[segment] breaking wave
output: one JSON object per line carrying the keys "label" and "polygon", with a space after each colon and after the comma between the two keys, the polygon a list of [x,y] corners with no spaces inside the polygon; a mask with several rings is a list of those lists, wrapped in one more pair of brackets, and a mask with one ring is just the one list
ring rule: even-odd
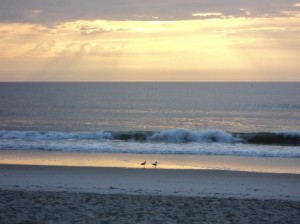
{"label": "breaking wave", "polygon": [[87,132],[64,132],[42,131],[14,131],[0,130],[0,150],[14,149],[19,150],[71,151],[92,152],[126,153],[167,154],[185,154],[218,155],[248,156],[269,157],[283,157],[300,158],[300,132],[296,131],[292,132],[268,132],[246,133],[232,133],[221,130],[200,130],[196,131],[181,129],[174,129],[170,130],[156,132],[152,131],[109,131]]}
{"label": "breaking wave", "polygon": [[239,143],[250,144],[275,145],[289,145],[300,146],[300,132],[296,131],[284,132],[268,132],[246,133],[232,133],[220,130],[204,130],[194,131],[182,129],[173,129],[169,130],[156,132],[150,131],[110,131],[88,132],[66,132],[44,131],[12,131],[0,130],[0,140],[9,139],[36,140],[116,140],[125,141],[154,142],[176,143],[199,142]]}

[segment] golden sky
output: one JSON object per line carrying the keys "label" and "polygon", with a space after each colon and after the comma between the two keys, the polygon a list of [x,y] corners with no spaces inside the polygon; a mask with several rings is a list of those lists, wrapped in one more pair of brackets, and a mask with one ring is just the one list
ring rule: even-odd
{"label": "golden sky", "polygon": [[158,1],[118,0],[104,1],[63,0],[58,2],[31,0],[21,2],[16,0],[5,0],[0,3],[0,81],[300,81],[300,1],[249,1],[242,0],[230,1],[230,4],[222,4],[216,0],[172,0]]}

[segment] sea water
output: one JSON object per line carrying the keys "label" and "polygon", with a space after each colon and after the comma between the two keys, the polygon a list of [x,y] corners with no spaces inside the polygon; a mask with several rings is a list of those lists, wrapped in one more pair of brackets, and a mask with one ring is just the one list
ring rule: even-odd
{"label": "sea water", "polygon": [[300,158],[300,83],[0,83],[0,150],[31,150],[65,152],[77,152],[142,154],[232,156],[287,158]]}

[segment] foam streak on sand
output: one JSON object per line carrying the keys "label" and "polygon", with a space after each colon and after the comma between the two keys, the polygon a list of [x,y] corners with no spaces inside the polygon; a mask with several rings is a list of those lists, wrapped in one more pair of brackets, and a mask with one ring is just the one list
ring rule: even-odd
{"label": "foam streak on sand", "polygon": [[171,223],[223,223],[227,221],[233,223],[298,223],[300,216],[299,212],[300,206],[300,175],[292,174],[272,174],[222,171],[194,170],[129,169],[109,168],[75,167],[31,166],[0,165],[0,215],[0,223],[7,223],[103,223],[154,223],[158,222]]}

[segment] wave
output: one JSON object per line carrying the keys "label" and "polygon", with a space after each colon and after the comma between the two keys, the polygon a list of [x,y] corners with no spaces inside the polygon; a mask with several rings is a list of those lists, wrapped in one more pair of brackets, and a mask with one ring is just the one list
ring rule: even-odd
{"label": "wave", "polygon": [[109,131],[87,132],[64,132],[42,131],[10,131],[4,130],[0,131],[0,150],[14,149],[19,150],[41,150],[52,151],[75,152],[95,152],[118,153],[151,154],[183,154],[216,155],[246,156],[267,157],[279,157],[300,158],[300,141],[300,132],[274,132],[242,133],[232,133],[220,130],[202,130],[194,131],[182,129],[174,129],[170,130],[156,132],[152,131]]}
{"label": "wave", "polygon": [[250,144],[254,144],[275,145],[288,145],[299,146],[300,144],[300,132],[296,131],[288,132],[268,132],[248,133],[233,133],[233,135],[243,139],[244,142]]}
{"label": "wave", "polygon": [[98,132],[66,132],[44,131],[11,131],[1,130],[0,133],[0,139],[13,139],[34,140],[54,140],[75,139],[82,140],[89,139],[113,139],[111,132],[100,131]]}
{"label": "wave", "polygon": [[242,133],[232,133],[221,130],[203,130],[195,131],[183,129],[172,129],[170,130],[154,132],[156,131],[109,131],[87,132],[66,132],[44,131],[14,131],[0,130],[0,140],[14,139],[38,141],[39,140],[94,140],[98,141],[109,140],[127,141],[150,142],[181,143],[195,142],[202,143],[200,142],[207,143],[213,142],[222,143],[236,143],[249,144],[272,145],[281,145],[300,146],[300,131],[270,132]]}
{"label": "wave", "polygon": [[163,131],[155,133],[154,133],[146,139],[151,141],[172,142],[219,142],[228,143],[241,142],[241,139],[237,136],[235,136],[230,133],[220,130],[208,130],[194,131],[190,131],[183,129],[175,129],[171,130]]}

